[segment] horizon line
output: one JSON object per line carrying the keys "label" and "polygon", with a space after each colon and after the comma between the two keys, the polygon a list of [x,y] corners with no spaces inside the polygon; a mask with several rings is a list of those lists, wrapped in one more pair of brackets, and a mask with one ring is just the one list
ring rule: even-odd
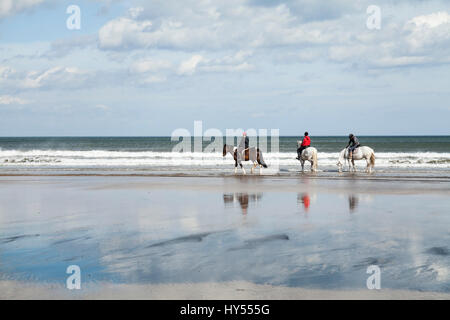
{"label": "horizon line", "polygon": [[[2,138],[103,138],[155,138],[153,137],[160,138],[173,137],[169,135],[111,135],[37,135],[33,136],[29,135],[24,135],[22,136],[0,136],[0,140]],[[365,137],[443,137],[450,136],[450,134],[439,134],[419,135],[397,134],[388,135],[384,134],[383,135],[363,134],[359,134],[356,136]],[[348,137],[348,135],[308,135],[311,137]],[[303,136],[303,133],[298,135],[279,135],[279,137],[294,137]],[[192,136],[185,136],[188,137],[194,138],[198,137],[205,137],[203,136]],[[238,137],[236,136],[228,136],[222,135],[222,137]],[[251,135],[247,135],[250,137],[254,137]],[[266,136],[270,138],[270,135]],[[261,136],[256,136],[257,137]]]}

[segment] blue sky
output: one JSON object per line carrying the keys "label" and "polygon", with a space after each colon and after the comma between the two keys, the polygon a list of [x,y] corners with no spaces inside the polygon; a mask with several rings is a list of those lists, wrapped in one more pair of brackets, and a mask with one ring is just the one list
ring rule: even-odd
{"label": "blue sky", "polygon": [[[193,120],[203,120],[203,128],[255,128],[280,129],[280,135],[301,135],[306,129],[313,135],[347,135],[350,131],[360,135],[421,134],[449,134],[450,104],[450,4],[446,1],[389,1],[299,0],[295,1],[255,0],[117,1],[0,0],[0,136],[72,135],[169,135],[177,128],[193,129]],[[66,7],[77,4],[81,11],[81,30],[68,30]],[[381,8],[381,29],[368,29],[366,22],[370,15],[365,11],[370,4]]]}

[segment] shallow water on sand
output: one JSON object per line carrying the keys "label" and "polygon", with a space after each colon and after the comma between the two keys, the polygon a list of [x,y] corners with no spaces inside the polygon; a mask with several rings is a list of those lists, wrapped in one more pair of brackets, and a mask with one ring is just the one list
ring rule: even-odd
{"label": "shallow water on sand", "polygon": [[[391,182],[346,180],[340,181],[325,181],[310,179],[179,178],[139,177],[33,177],[12,178],[2,177],[0,181],[0,279],[65,283],[67,277],[66,268],[70,265],[80,265],[83,281],[111,281],[121,283],[169,283],[244,280],[255,283],[329,289],[366,289],[367,267],[374,264],[381,268],[381,288],[387,288],[450,292],[450,213],[449,183],[412,182],[400,184]],[[389,188],[400,192],[389,193]]]}

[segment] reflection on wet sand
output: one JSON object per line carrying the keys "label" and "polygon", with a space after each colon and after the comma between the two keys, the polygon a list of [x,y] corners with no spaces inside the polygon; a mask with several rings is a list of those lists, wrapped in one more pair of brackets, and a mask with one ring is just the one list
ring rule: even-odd
{"label": "reflection on wet sand", "polygon": [[[147,178],[143,188],[131,189],[128,178],[113,179],[100,177],[63,180],[59,177],[39,184],[29,179],[4,186],[0,191],[0,278],[6,279],[66,284],[67,265],[79,265],[86,278],[86,283],[104,281],[128,284],[220,283],[241,280],[251,283],[326,289],[366,289],[367,267],[376,263],[382,270],[382,288],[389,288],[449,292],[448,261],[450,254],[448,226],[450,222],[448,194],[410,193],[409,186],[403,187],[398,194],[369,192],[361,182],[338,192],[332,186],[348,186],[346,181],[317,181],[312,186],[282,185],[277,189],[268,189],[259,184],[224,181],[223,189],[210,188],[214,179],[205,178],[193,179],[190,185],[186,179],[165,179]],[[38,205],[30,207],[28,199],[41,199]],[[160,184],[148,193],[150,183]],[[366,182],[379,189],[380,182]],[[349,218],[349,211],[357,210],[358,214]],[[118,187],[115,181],[121,181],[126,187]],[[204,183],[204,189],[197,188],[199,183]],[[323,182],[324,191],[317,186]],[[112,188],[100,189],[109,184]],[[272,184],[281,183],[274,179]]]}
{"label": "reflection on wet sand", "polygon": [[349,205],[349,209],[351,213],[356,211],[358,204],[359,200],[357,196],[353,194],[350,194],[348,198]]}
{"label": "reflection on wet sand", "polygon": [[309,211],[310,203],[310,198],[309,194],[305,193],[298,193],[297,196],[297,203],[299,206],[303,206],[305,212],[307,212]]}
{"label": "reflection on wet sand", "polygon": [[262,198],[262,193],[228,193],[224,193],[223,196],[225,206],[232,206],[237,202],[238,202],[241,208],[242,212],[242,214],[246,215],[248,210],[249,204],[253,202],[256,203]]}

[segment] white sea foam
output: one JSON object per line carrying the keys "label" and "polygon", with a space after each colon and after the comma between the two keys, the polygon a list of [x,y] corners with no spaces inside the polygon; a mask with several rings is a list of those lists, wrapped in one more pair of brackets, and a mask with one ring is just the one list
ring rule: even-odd
{"label": "white sea foam", "polygon": [[[224,159],[221,153],[197,153],[159,152],[145,151],[139,152],[95,150],[87,151],[41,150],[22,151],[18,150],[0,150],[0,166],[34,166],[47,167],[51,166],[68,167],[142,167],[193,166],[221,166],[234,162],[229,154]],[[450,168],[450,153],[439,153],[433,152],[421,153],[417,152],[411,153],[376,153],[376,167],[429,168]],[[269,166],[277,163],[281,166],[295,166],[300,163],[295,159],[297,153],[283,153],[264,153],[264,159]],[[338,160],[338,153],[319,152],[318,156],[319,166],[335,166]]]}

